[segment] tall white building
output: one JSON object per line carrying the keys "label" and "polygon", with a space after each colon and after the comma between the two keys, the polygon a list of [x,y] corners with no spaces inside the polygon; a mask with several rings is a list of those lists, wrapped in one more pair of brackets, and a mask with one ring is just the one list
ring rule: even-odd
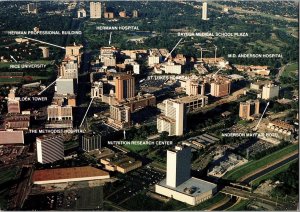
{"label": "tall white building", "polygon": [[99,2],[90,2],[90,18],[95,18],[93,19],[101,18],[101,12],[102,14],[101,7],[101,3]]}
{"label": "tall white building", "polygon": [[190,179],[190,172],[191,152],[191,148],[186,146],[177,146],[173,149],[167,151],[167,166],[166,181],[166,185],[174,188],[181,184],[189,179]]}
{"label": "tall white building", "polygon": [[62,135],[50,134],[48,135],[44,135],[36,138],[37,152],[37,158],[38,162],[43,164],[55,162],[55,161],[60,160],[64,158],[64,136]]}
{"label": "tall white building", "polygon": [[164,179],[155,185],[155,192],[173,199],[192,205],[196,205],[212,197],[217,191],[217,185],[194,177],[190,177],[191,150],[191,148],[186,146],[177,146],[173,149],[167,151],[167,170],[166,179]]}
{"label": "tall white building", "polygon": [[162,132],[164,131],[168,132],[170,136],[176,135],[177,136],[183,135],[186,125],[186,113],[184,103],[182,103],[172,99],[168,99],[163,102],[164,106],[163,114],[159,115],[157,118],[157,128],[158,132]]}
{"label": "tall white building", "polygon": [[202,9],[202,20],[209,20],[207,17],[207,2],[203,2]]}
{"label": "tall white building", "polygon": [[264,85],[262,89],[262,99],[269,100],[267,99],[272,99],[272,98],[280,96],[279,95],[279,88],[280,90],[279,86],[272,84],[266,84],[268,85]]}

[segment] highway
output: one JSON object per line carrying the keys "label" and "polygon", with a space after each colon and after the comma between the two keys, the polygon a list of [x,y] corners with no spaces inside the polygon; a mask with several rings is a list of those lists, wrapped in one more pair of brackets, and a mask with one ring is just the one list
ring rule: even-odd
{"label": "highway", "polygon": [[295,154],[294,154],[286,159],[275,164],[255,174],[243,180],[242,182],[245,183],[249,184],[252,181],[272,171],[292,161],[298,158],[298,152]]}
{"label": "highway", "polygon": [[298,158],[298,152],[296,152],[296,153],[292,155],[284,160],[280,161],[277,163],[255,174],[246,178],[247,179],[243,179],[242,183],[246,183],[248,184],[252,181],[272,171],[292,161]]}

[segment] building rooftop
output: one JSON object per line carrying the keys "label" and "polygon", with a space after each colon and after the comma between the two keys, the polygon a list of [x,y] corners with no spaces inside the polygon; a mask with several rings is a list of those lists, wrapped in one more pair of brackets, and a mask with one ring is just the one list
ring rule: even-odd
{"label": "building rooftop", "polygon": [[33,182],[40,181],[63,180],[66,179],[80,178],[84,178],[100,176],[105,176],[109,175],[109,173],[105,171],[92,167],[88,166],[84,166],[85,167],[60,168],[50,169],[40,170],[36,170],[33,175]]}
{"label": "building rooftop", "polygon": [[165,187],[178,192],[194,197],[206,192],[207,192],[215,188],[216,188],[217,185],[203,180],[196,178],[192,177],[186,181],[175,188],[170,186],[166,185],[166,179],[162,180],[158,185]]}

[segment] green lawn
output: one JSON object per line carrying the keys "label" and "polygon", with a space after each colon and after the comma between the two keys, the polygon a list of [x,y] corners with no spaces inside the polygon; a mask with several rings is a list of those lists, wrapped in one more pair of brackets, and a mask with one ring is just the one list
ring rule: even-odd
{"label": "green lawn", "polygon": [[272,171],[267,174],[262,176],[259,178],[258,178],[251,182],[254,187],[258,186],[261,182],[265,180],[270,179],[274,176],[277,175],[277,174],[287,170],[291,164],[295,162],[295,160],[294,160]]}
{"label": "green lawn", "polygon": [[228,172],[224,175],[223,179],[227,179],[229,180],[236,181],[242,177],[260,168],[277,160],[298,149],[298,144],[293,144],[266,156],[258,160],[252,161],[249,162],[239,167]]}
{"label": "green lawn", "polygon": [[150,147],[147,145],[123,145],[123,147],[131,151],[135,152],[139,152],[145,150],[146,150]]}

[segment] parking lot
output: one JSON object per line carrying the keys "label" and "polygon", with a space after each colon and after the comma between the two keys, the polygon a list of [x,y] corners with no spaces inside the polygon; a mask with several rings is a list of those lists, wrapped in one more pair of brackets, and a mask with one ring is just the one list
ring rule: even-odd
{"label": "parking lot", "polygon": [[164,178],[165,178],[165,173],[160,172],[153,169],[153,168],[147,167],[149,168],[146,167],[139,169],[124,175],[117,176],[119,177],[121,182],[119,186],[114,190],[119,190],[112,195],[110,194],[107,195],[109,201],[113,202],[119,205],[128,200],[132,197],[142,192],[140,191],[153,189],[155,184],[156,184]]}

